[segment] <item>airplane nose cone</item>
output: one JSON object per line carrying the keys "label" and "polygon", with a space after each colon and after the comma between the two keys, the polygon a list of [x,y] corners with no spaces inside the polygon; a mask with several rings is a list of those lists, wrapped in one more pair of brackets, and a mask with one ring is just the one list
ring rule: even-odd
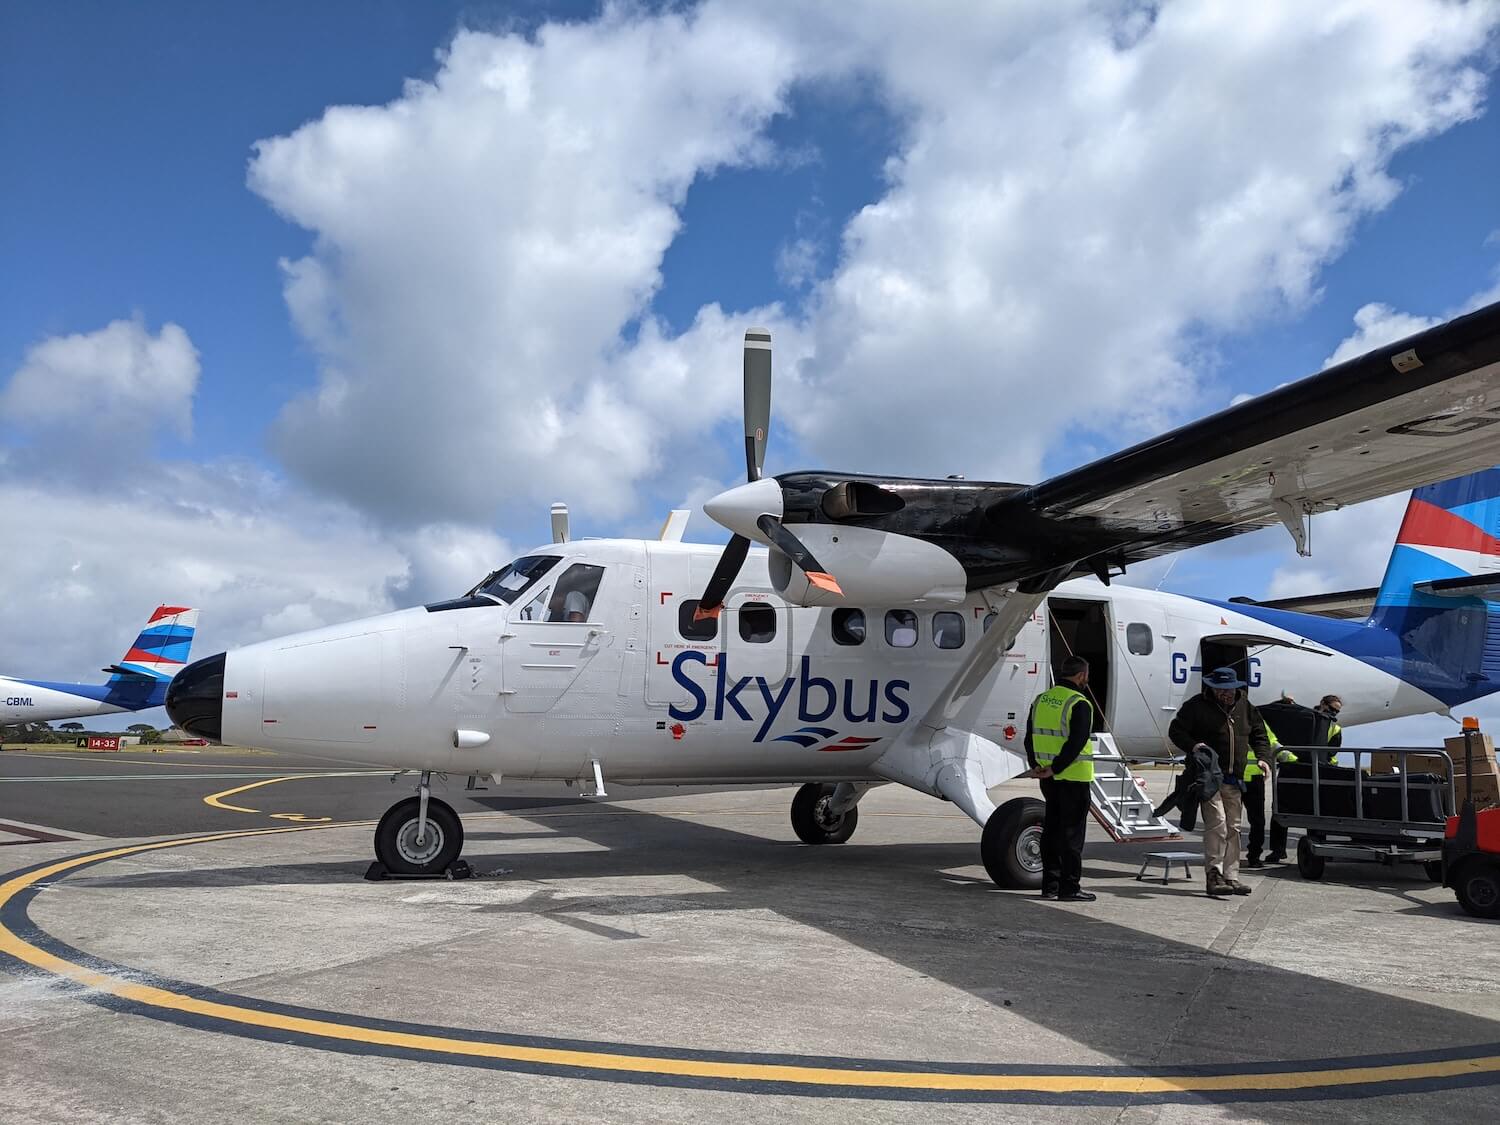
{"label": "airplane nose cone", "polygon": [[223,695],[226,654],[220,654],[191,663],[175,676],[168,687],[165,698],[165,707],[171,721],[186,733],[215,742],[222,741],[223,717]]}
{"label": "airplane nose cone", "polygon": [[769,514],[779,520],[783,514],[783,501],[781,487],[772,476],[728,489],[704,503],[704,511],[711,518],[733,532],[751,539],[765,542],[764,534],[756,527],[756,521],[763,515]]}

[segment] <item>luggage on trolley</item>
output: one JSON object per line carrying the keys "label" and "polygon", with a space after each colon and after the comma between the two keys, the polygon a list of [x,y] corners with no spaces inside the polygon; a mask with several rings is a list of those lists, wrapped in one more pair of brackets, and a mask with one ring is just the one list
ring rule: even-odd
{"label": "luggage on trolley", "polygon": [[[1299,873],[1306,879],[1322,879],[1328,860],[1421,864],[1429,878],[1438,883],[1443,879],[1442,845],[1448,820],[1455,808],[1452,761],[1445,752],[1418,748],[1385,748],[1378,751],[1342,748],[1339,752],[1354,757],[1354,767],[1326,764],[1322,759],[1330,751],[1327,746],[1290,746],[1300,761],[1275,767],[1272,814],[1288,827],[1305,832],[1296,852]],[[1410,773],[1406,767],[1408,755],[1420,755],[1425,764],[1437,757],[1446,760],[1446,773]],[[1377,775],[1367,772],[1371,753],[1394,756],[1398,773]]]}

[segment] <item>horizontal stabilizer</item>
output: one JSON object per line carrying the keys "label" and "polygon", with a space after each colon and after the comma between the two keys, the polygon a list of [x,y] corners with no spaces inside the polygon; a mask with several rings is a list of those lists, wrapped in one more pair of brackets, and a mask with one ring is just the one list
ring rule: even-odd
{"label": "horizontal stabilizer", "polygon": [[1500,573],[1487,573],[1472,576],[1433,580],[1415,584],[1414,589],[1420,592],[1440,597],[1477,597],[1489,600],[1500,600]]}
{"label": "horizontal stabilizer", "polygon": [[150,682],[154,682],[158,677],[118,664],[103,667],[102,671],[120,678],[127,678]]}
{"label": "horizontal stabilizer", "polygon": [[1266,600],[1258,600],[1240,597],[1232,598],[1231,602],[1336,619],[1361,620],[1368,617],[1374,606],[1378,591],[1377,587]]}

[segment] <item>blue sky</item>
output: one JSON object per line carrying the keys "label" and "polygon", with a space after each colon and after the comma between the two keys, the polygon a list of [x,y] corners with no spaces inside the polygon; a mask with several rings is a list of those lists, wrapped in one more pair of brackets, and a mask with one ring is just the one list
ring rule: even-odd
{"label": "blue sky", "polygon": [[[737,334],[758,318],[778,333],[778,392],[771,466],[1043,476],[1318,369],[1372,302],[1413,318],[1449,315],[1500,281],[1500,122],[1488,107],[1496,62],[1493,10],[1424,2],[1308,21],[1296,5],[1267,4],[1255,21],[1196,6],[1023,4],[942,21],[884,8],[817,11],[767,3],[641,6],[409,3],[13,3],[0,8],[0,251],[11,283],[0,307],[0,381],[27,367],[39,345],[137,318],[144,339],[179,324],[196,353],[195,381],[173,412],[78,392],[113,467],[108,487],[148,497],[180,551],[121,566],[88,544],[125,533],[86,502],[91,487],[26,452],[76,435],[55,420],[11,418],[0,435],[10,483],[68,531],[56,554],[77,578],[49,585],[35,612],[126,622],[164,585],[230,601],[208,639],[222,644],[428,596],[544,534],[546,501],[568,498],[591,534],[655,528],[665,506],[699,502],[736,475]],[[1371,581],[1380,550],[1333,525],[1324,557],[1297,565],[1284,538],[1264,535],[1180,559],[1164,586],[1212,596]],[[227,522],[267,545],[246,579],[223,577],[246,548],[213,545]],[[483,85],[499,73],[524,73],[525,104]],[[1079,392],[1063,410],[1040,407],[1040,393],[1067,379]],[[51,655],[65,670],[96,658],[69,641]],[[1246,216],[1220,235],[1195,216]]]}

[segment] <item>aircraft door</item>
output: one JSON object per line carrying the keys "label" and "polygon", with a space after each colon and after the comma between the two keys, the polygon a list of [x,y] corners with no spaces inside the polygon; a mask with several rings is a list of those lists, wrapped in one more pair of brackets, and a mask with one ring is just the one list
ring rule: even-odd
{"label": "aircraft door", "polygon": [[728,597],[723,617],[722,651],[726,662],[723,672],[727,684],[749,677],[761,677],[768,685],[779,686],[791,673],[791,613],[787,606],[773,603],[769,594],[754,592]]}
{"label": "aircraft door", "polygon": [[1069,656],[1079,656],[1089,663],[1088,693],[1094,704],[1094,730],[1110,730],[1113,716],[1113,645],[1109,603],[1101,599],[1080,599],[1050,597],[1046,600],[1048,623],[1048,653],[1050,665],[1049,683],[1057,683],[1062,662]]}
{"label": "aircraft door", "polygon": [[1168,620],[1160,607],[1144,599],[1116,597],[1113,604],[1115,615],[1115,692],[1113,718],[1115,738],[1122,749],[1144,756],[1163,754],[1167,745],[1167,732],[1179,702],[1180,688],[1172,682],[1172,641],[1168,635]]}
{"label": "aircraft door", "polygon": [[646,655],[646,703],[664,708],[669,705],[689,706],[693,695],[681,685],[683,679],[697,685],[710,699],[714,693],[713,678],[719,661],[722,627],[727,615],[701,621],[693,620],[698,597],[708,580],[714,560],[709,558],[695,567],[693,555],[672,546],[649,545],[649,586],[648,591],[649,637]]}
{"label": "aircraft door", "polygon": [[504,695],[509,712],[536,713],[549,711],[589,663],[612,639],[594,611],[602,589],[611,580],[606,567],[582,561],[569,561],[559,571],[538,585],[541,589],[512,609],[505,638],[503,667]]}

